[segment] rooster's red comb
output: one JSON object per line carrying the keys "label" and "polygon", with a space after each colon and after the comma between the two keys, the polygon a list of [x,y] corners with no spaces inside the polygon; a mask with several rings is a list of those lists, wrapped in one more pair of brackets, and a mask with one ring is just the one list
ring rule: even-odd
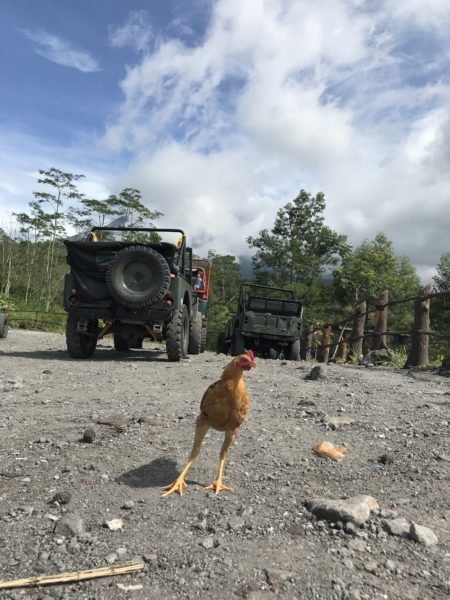
{"label": "rooster's red comb", "polygon": [[246,354],[254,361],[254,355],[252,350],[250,349],[248,350],[246,350]]}

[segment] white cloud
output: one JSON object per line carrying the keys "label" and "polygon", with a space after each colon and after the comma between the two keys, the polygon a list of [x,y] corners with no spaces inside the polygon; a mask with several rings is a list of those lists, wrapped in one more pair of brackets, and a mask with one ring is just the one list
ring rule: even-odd
{"label": "white cloud", "polygon": [[22,30],[22,34],[33,43],[33,50],[39,55],[55,63],[60,65],[74,68],[82,72],[87,73],[96,72],[101,69],[96,59],[88,52],[73,47],[72,43],[59,37],[44,31],[33,32],[26,30]]}
{"label": "white cloud", "polygon": [[[444,34],[449,12],[445,0],[397,2],[386,0],[378,5],[361,0],[312,3],[298,0],[220,0],[214,5],[210,25],[201,43],[189,47],[176,38],[165,39],[128,72],[122,83],[124,98],[119,117],[108,126],[104,140],[107,147],[131,152],[136,157],[117,185],[137,185],[151,206],[165,212],[164,225],[186,227],[204,252],[209,248],[236,253],[249,252],[244,239],[273,224],[276,210],[304,188],[313,193],[323,190],[327,198],[327,223],[356,244],[382,230],[393,240],[397,251],[410,257],[425,274],[447,248],[450,227],[448,158],[450,153],[449,82],[444,63],[450,47]],[[428,56],[415,48],[422,32],[425,48],[431,30],[435,45]]]}
{"label": "white cloud", "polygon": [[109,41],[112,46],[119,47],[129,46],[140,52],[145,51],[149,48],[153,36],[151,24],[148,21],[148,16],[147,11],[143,10],[131,11],[124,25],[119,27],[110,27],[109,34]]}

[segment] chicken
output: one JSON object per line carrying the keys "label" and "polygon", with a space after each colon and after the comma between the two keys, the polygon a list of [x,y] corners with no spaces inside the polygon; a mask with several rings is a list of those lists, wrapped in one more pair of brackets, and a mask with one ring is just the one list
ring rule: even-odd
{"label": "chicken", "polygon": [[249,400],[243,376],[243,371],[248,371],[255,366],[253,351],[249,350],[246,353],[234,358],[224,369],[221,379],[210,385],[203,396],[200,407],[200,414],[197,419],[193,448],[186,465],[174,482],[164,487],[166,491],[162,496],[167,496],[177,491],[181,496],[186,485],[184,477],[189,469],[200,453],[201,445],[205,435],[211,426],[215,430],[225,432],[225,438],[220,453],[220,459],[218,473],[216,480],[204,489],[214,490],[217,495],[222,491],[234,491],[233,488],[227,486],[222,483],[223,470],[226,457],[229,449],[241,425],[246,418],[249,405]]}

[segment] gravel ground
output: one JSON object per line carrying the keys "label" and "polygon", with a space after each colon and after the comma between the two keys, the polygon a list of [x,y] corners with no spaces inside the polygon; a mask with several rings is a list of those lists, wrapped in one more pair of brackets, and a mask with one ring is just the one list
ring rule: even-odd
{"label": "gravel ground", "polygon": [[[307,380],[312,364],[261,360],[246,377],[251,403],[249,416],[229,454],[223,481],[237,491],[216,496],[201,489],[215,478],[222,435],[212,431],[205,440],[200,458],[188,473],[186,494],[161,498],[161,486],[172,481],[183,466],[191,448],[195,420],[203,390],[218,377],[230,358],[207,352],[178,363],[168,363],[164,351],[153,342],[128,354],[115,353],[108,339],[103,340],[91,361],[70,360],[62,335],[11,330],[6,340],[0,340],[0,382],[2,415],[0,421],[0,578],[4,580],[119,564],[144,558],[144,572],[65,585],[0,592],[0,598],[78,599],[161,598],[269,599],[274,598],[337,599],[447,599],[450,594],[449,410],[450,380],[431,371],[421,372],[329,365],[319,380]],[[340,499],[369,493],[380,506],[361,527],[317,518],[306,509],[304,501],[317,497]],[[389,533],[387,523],[396,517],[430,528],[439,539],[417,541]],[[311,449],[324,440],[348,447],[348,451],[338,463],[319,457]],[[114,532],[104,524],[118,518],[124,525]],[[351,424],[325,423],[329,417],[345,417]],[[83,433],[91,425],[95,441],[83,441]]]}

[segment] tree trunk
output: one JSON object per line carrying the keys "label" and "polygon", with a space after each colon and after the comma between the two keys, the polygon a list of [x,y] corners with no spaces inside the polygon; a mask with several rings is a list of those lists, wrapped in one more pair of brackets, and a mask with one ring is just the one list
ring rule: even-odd
{"label": "tree trunk", "polygon": [[373,349],[377,350],[382,349],[387,349],[387,337],[386,333],[387,329],[387,324],[388,306],[384,306],[387,304],[389,298],[389,294],[388,290],[385,290],[380,293],[378,300],[378,306],[375,315],[375,327],[374,336]]}
{"label": "tree trunk", "polygon": [[322,330],[322,337],[321,346],[319,354],[319,362],[324,363],[328,363],[330,350],[330,343],[331,339],[332,329],[331,325],[325,325]]}
{"label": "tree trunk", "polygon": [[[411,337],[411,348],[406,362],[403,368],[414,367],[424,367],[428,366],[428,351],[430,323],[430,298],[419,300],[415,302],[414,326]],[[432,292],[432,285],[429,284],[422,289],[422,296],[426,296]]]}
{"label": "tree trunk", "polygon": [[364,332],[366,319],[367,305],[365,300],[356,307],[355,314],[353,321],[353,327],[351,337],[352,349],[354,354],[358,359],[358,361],[362,359],[363,355],[363,350]]}

